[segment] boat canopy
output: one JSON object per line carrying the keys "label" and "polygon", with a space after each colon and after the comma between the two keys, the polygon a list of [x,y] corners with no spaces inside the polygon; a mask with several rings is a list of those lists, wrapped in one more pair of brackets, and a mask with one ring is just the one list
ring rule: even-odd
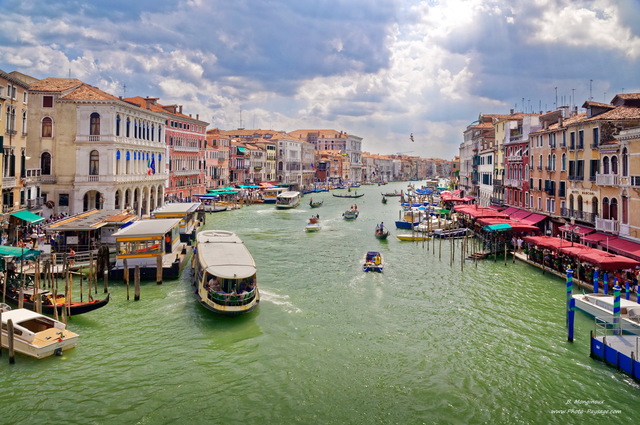
{"label": "boat canopy", "polygon": [[256,272],[256,265],[249,251],[240,238],[232,232],[221,230],[209,230],[198,233],[197,238],[197,254],[200,262],[208,274],[225,279],[241,279],[253,276]]}
{"label": "boat canopy", "polygon": [[167,219],[163,219],[145,220],[137,221],[125,228],[123,228],[114,233],[113,236],[117,238],[142,237],[162,236],[167,233],[180,224],[181,219],[177,218],[169,218]]}

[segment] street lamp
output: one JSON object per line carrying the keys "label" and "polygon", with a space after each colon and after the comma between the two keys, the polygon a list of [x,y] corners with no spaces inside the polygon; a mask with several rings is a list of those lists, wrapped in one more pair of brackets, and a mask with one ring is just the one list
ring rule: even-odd
{"label": "street lamp", "polygon": [[571,217],[570,222],[571,223],[570,225],[571,243],[572,248],[574,246],[574,242],[575,224],[575,218],[573,217]]}

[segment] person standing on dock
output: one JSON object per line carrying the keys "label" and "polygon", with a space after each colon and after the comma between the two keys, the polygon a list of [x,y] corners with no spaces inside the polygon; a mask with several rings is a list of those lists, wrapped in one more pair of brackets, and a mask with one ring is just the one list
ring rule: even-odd
{"label": "person standing on dock", "polygon": [[516,242],[517,246],[517,252],[520,253],[522,252],[522,245],[523,241],[521,237],[518,237]]}

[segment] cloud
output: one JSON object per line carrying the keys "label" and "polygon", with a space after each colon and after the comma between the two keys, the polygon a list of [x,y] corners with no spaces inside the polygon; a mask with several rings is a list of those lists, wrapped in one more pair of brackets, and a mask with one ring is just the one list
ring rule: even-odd
{"label": "cloud", "polygon": [[[238,128],[241,114],[244,126],[293,130],[299,128],[335,128],[363,137],[364,150],[381,153],[412,151],[417,155],[451,158],[456,154],[465,127],[481,113],[503,113],[509,110],[554,109],[556,101],[580,104],[590,96],[607,103],[617,91],[638,91],[637,70],[640,64],[640,6],[636,0],[445,0],[320,0],[311,2],[295,0],[155,0],[94,2],[51,0],[7,0],[0,21],[0,68],[7,71],[17,70],[38,78],[73,76],[115,95],[160,97],[160,103],[185,105],[183,110],[222,128]],[[407,139],[412,132],[417,142]]]}

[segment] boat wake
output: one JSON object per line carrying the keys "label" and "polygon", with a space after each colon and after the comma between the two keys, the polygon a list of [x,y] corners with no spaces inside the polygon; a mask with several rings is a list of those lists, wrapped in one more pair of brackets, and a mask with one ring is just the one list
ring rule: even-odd
{"label": "boat wake", "polygon": [[289,300],[289,295],[281,295],[266,291],[261,288],[260,291],[261,298],[261,302],[270,302],[274,304],[279,306],[283,306],[284,311],[288,313],[300,313],[303,311],[292,304]]}

